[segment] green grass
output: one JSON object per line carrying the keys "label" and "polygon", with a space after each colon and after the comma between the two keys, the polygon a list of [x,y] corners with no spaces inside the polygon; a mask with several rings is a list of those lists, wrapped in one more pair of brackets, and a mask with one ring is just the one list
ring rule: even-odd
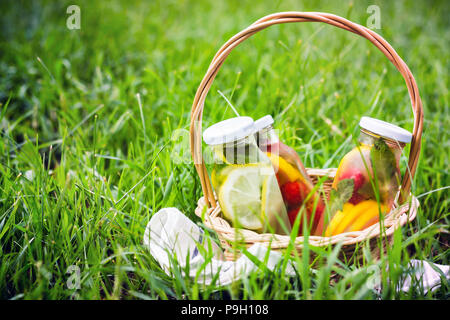
{"label": "green grass", "polygon": [[[375,270],[382,270],[384,285],[380,296],[384,299],[449,299],[449,285],[445,282],[439,291],[423,296],[417,282],[409,293],[396,293],[395,288],[411,257],[449,265],[449,189],[441,189],[449,186],[449,55],[450,28],[447,16],[449,6],[447,1],[430,1],[410,4],[405,1],[264,1],[128,1],[123,2],[77,1],[2,1],[0,27],[0,129],[0,298],[5,299],[198,299],[375,299],[380,297],[366,286]],[[395,233],[395,244],[380,261],[369,258],[363,266],[337,262],[337,251],[319,250],[318,264],[314,268],[306,255],[294,259],[299,277],[292,278],[262,270],[228,287],[204,286],[183,278],[178,267],[173,277],[167,276],[142,244],[144,229],[152,214],[164,207],[175,206],[195,221],[194,209],[201,194],[200,184],[192,162],[177,163],[172,160],[181,139],[171,139],[174,129],[189,129],[190,110],[195,92],[214,54],[226,40],[264,15],[280,11],[323,11],[337,14],[364,25],[369,15],[366,11],[369,4],[378,4],[381,10],[381,30],[376,30],[393,46],[408,65],[417,80],[424,106],[425,121],[422,150],[413,189],[421,204],[416,221]],[[275,26],[259,33],[235,49],[219,72],[205,104],[204,127],[234,114],[217,91],[223,92],[241,114],[257,118],[267,114],[273,114],[284,141],[298,151],[307,167],[337,167],[340,158],[353,147],[350,136],[357,134],[359,117],[366,115],[394,122],[410,130],[413,124],[411,108],[404,80],[389,61],[367,41],[343,30],[320,24],[303,23]],[[81,7],[81,30],[68,30],[66,9],[72,3]],[[71,274],[66,271],[73,265],[80,267],[82,283],[79,291],[67,287]],[[136,94],[140,94],[142,110],[138,102]],[[332,130],[331,123],[340,130]]]}

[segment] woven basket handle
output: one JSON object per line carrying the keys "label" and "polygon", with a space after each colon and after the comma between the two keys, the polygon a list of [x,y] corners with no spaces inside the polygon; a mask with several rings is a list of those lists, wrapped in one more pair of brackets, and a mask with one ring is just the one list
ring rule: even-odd
{"label": "woven basket handle", "polygon": [[190,140],[191,152],[197,172],[200,178],[202,189],[205,196],[205,201],[208,206],[216,207],[216,201],[202,155],[202,128],[201,123],[205,98],[221,66],[232,50],[242,42],[259,31],[276,24],[299,22],[323,22],[341,28],[359,35],[367,39],[377,47],[394,65],[402,75],[405,81],[411,101],[414,118],[414,126],[408,164],[409,170],[405,174],[402,183],[402,194],[408,194],[411,187],[411,182],[415,174],[420,153],[423,124],[423,110],[418,88],[414,78],[408,67],[391,46],[380,35],[365,27],[335,15],[326,13],[314,12],[280,12],[263,17],[228,40],[219,50],[214,57],[206,73],[197,90],[191,111],[190,134]]}

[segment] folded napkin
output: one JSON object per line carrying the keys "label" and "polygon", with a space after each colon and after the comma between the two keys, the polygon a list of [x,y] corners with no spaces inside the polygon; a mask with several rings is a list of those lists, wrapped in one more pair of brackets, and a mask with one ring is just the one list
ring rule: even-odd
{"label": "folded napkin", "polygon": [[[409,269],[406,275],[401,281],[401,285],[398,290],[405,292],[409,292],[413,283],[421,282],[420,286],[414,285],[417,289],[422,290],[423,295],[429,291],[433,292],[441,286],[441,280],[443,279],[450,280],[450,266],[436,264],[421,260],[411,259],[409,263]],[[374,289],[377,293],[381,293],[381,279],[378,279],[378,283]],[[441,270],[439,272],[435,270],[435,269]]]}
{"label": "folded napkin", "polygon": [[[247,275],[259,267],[245,255],[234,261],[226,261],[221,248],[198,226],[176,208],[164,208],[154,214],[146,227],[143,242],[145,246],[149,248],[150,252],[168,275],[172,274],[172,268],[176,265],[180,266],[183,276],[188,276],[195,281],[208,285],[212,283],[214,278],[219,274],[216,280],[216,285],[227,285]],[[441,274],[434,269],[439,269],[447,280],[450,279],[450,266],[445,266],[418,260],[410,260],[411,272],[408,272],[399,289],[405,292],[409,291],[413,280],[411,274],[415,277],[416,281],[422,281],[422,287],[425,293],[429,290],[435,291],[441,284]],[[283,257],[281,253],[277,251],[268,252],[268,248],[257,242],[246,251],[262,263],[267,258],[265,265],[268,269],[273,271],[279,264]],[[295,276],[295,270],[290,262],[285,271],[287,276]],[[375,283],[373,289],[377,292],[381,292],[380,279],[373,279]],[[185,275],[185,268],[189,263],[189,274]]]}
{"label": "folded napkin", "polygon": [[[210,284],[219,272],[216,285],[227,285],[259,268],[256,264],[245,255],[234,261],[225,261],[223,252],[217,244],[206,235],[200,227],[195,224],[176,208],[163,208],[152,217],[146,228],[144,236],[144,245],[148,247],[152,255],[169,276],[174,265],[170,258],[174,257],[181,268],[183,273],[187,263],[189,263],[189,277],[201,283]],[[268,254],[266,267],[273,271],[282,258],[281,252],[269,251],[264,245],[256,244],[247,249],[249,254],[264,262]],[[291,276],[295,274],[294,270],[290,264],[286,269],[286,274]]]}

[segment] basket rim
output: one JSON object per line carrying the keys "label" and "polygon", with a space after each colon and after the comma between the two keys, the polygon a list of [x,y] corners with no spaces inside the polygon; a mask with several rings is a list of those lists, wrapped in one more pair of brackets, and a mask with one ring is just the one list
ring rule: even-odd
{"label": "basket rim", "polygon": [[[400,205],[396,205],[384,218],[384,230],[381,230],[379,222],[361,231],[346,232],[329,237],[312,235],[308,236],[308,246],[323,247],[340,243],[344,246],[349,246],[354,244],[372,239],[381,235],[388,237],[392,235],[396,229],[401,227],[414,220],[417,214],[417,211],[420,204],[417,198],[412,193],[407,201]],[[258,243],[269,244],[272,249],[282,249],[287,248],[291,241],[291,236],[267,233],[260,233],[250,230],[233,228],[229,222],[220,216],[221,210],[220,205],[216,199],[216,206],[208,208],[204,196],[202,196],[197,203],[195,214],[200,217],[205,225],[216,232],[220,238],[224,240],[228,243],[238,240],[247,244]],[[321,169],[307,168],[308,174],[314,176],[327,176],[332,178],[337,168]],[[296,249],[301,249],[305,240],[305,236],[299,236],[295,238],[295,244]],[[239,235],[238,239],[235,235]]]}
{"label": "basket rim", "polygon": [[[270,243],[272,249],[279,249],[286,248],[291,240],[289,235],[282,235],[266,233],[260,234],[250,230],[233,228],[224,218],[219,216],[220,210],[220,206],[218,202],[216,208],[207,208],[207,214],[202,214],[206,204],[203,196],[199,199],[197,208],[195,210],[196,215],[201,218],[205,225],[215,231],[221,237],[228,242],[235,241],[236,230],[242,234],[252,234],[251,238],[243,236],[238,239],[248,244],[255,243]],[[342,246],[351,245],[380,236],[380,224],[379,222],[361,231],[346,232],[329,237],[308,235],[308,245],[311,246],[321,247],[336,244],[342,242]],[[414,220],[417,214],[417,210],[420,204],[417,198],[411,194],[411,201],[404,204],[392,210],[386,215],[384,232],[383,233],[386,237],[391,236],[398,227],[401,227]],[[299,236],[295,238],[295,246],[300,249],[303,245],[305,237]],[[232,237],[227,234],[233,235]]]}

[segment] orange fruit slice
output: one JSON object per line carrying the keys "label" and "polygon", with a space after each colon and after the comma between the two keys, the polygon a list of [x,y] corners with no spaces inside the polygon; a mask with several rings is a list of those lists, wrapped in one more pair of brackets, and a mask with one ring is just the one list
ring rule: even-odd
{"label": "orange fruit slice", "polygon": [[[379,209],[378,205],[373,205],[370,209],[360,215],[348,229],[348,231],[359,231],[363,230],[379,221]],[[387,210],[387,208],[385,205],[381,204],[380,208],[383,215]]]}
{"label": "orange fruit slice", "polygon": [[278,178],[279,185],[283,185],[287,182],[293,182],[297,180],[303,181],[302,176],[298,170],[291,164],[283,158],[279,156],[267,152],[267,155],[271,161]]}
{"label": "orange fruit slice", "polygon": [[354,205],[350,203],[345,203],[342,211],[337,211],[337,212],[331,220],[326,230],[325,235],[326,237],[332,236],[337,234],[336,230],[339,226],[343,220],[346,215],[354,208]]}
{"label": "orange fruit slice", "polygon": [[339,234],[347,231],[347,229],[360,215],[364,214],[370,209],[375,206],[377,206],[377,202],[373,200],[367,200],[362,202],[361,202],[354,206],[351,210],[347,212],[342,220],[336,228],[334,232],[334,234]]}

